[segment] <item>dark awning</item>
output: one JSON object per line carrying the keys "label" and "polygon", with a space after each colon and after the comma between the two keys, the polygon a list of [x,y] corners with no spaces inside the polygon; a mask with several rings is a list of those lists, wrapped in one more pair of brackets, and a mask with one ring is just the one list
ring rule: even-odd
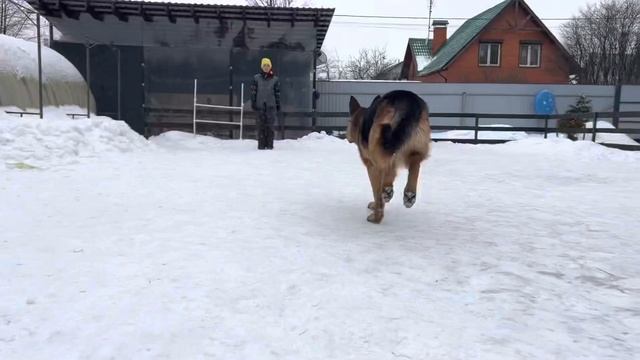
{"label": "dark awning", "polygon": [[62,41],[84,43],[98,43],[118,45],[151,46],[169,46],[243,47],[251,49],[270,48],[290,48],[294,50],[307,50],[320,49],[324,40],[334,13],[334,9],[312,8],[278,8],[222,5],[167,3],[134,1],[92,0],[27,0],[31,6],[48,19],[63,35]]}

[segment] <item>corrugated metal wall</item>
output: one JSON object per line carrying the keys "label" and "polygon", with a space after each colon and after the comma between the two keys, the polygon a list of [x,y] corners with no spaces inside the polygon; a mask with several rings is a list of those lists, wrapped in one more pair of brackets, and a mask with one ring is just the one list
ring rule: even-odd
{"label": "corrugated metal wall", "polygon": [[[401,89],[413,91],[422,97],[428,104],[431,112],[529,114],[534,114],[534,97],[541,90],[546,89],[555,94],[557,103],[557,112],[564,113],[582,93],[591,99],[594,111],[613,111],[615,86],[557,85],[518,84],[432,84],[415,82],[363,81],[319,81],[318,86],[319,95],[318,112],[343,112],[348,111],[349,96],[355,96],[363,106],[367,106],[375,96],[392,90]],[[482,121],[482,125],[496,123],[523,126],[542,126],[542,120],[508,120],[494,119]],[[622,90],[622,101],[640,101],[640,86],[624,86]],[[473,125],[474,119],[438,119],[432,118],[432,125]],[[345,125],[348,119],[337,119],[319,118],[318,126]],[[621,106],[622,111],[640,110],[640,105],[630,105]]]}
{"label": "corrugated metal wall", "polygon": [[[640,86],[623,86],[622,89],[621,94],[620,111],[629,111],[640,112]],[[629,128],[640,129],[640,119],[620,119],[620,128]],[[640,138],[640,135],[634,135],[631,137]]]}

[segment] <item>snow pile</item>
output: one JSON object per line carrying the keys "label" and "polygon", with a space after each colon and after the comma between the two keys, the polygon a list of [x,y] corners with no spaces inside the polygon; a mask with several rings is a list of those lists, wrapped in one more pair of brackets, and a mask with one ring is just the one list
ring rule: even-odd
{"label": "snow pile", "polygon": [[[514,131],[478,131],[478,139],[504,140],[508,141],[529,139],[530,138],[537,139],[543,137],[543,133],[530,133]],[[597,133],[596,140],[597,143],[632,145],[640,145],[626,134],[619,134]],[[474,130],[455,130],[453,131],[435,132],[431,135],[433,139],[474,139]],[[606,121],[598,121],[598,129],[616,129],[613,125]],[[566,138],[566,135],[561,133],[556,136],[555,130],[551,129],[548,135],[548,139],[559,138]],[[494,124],[496,125],[481,125],[488,127],[498,127],[509,128],[513,126],[509,125]],[[584,140],[591,142],[592,135],[588,133],[584,135]],[[592,129],[593,123],[589,121],[586,125],[587,129]],[[578,134],[578,139],[583,140],[582,134]]]}
{"label": "snow pile", "polygon": [[289,143],[293,145],[299,144],[312,143],[320,145],[320,144],[324,144],[327,146],[332,146],[332,144],[339,144],[348,145],[348,142],[345,140],[332,135],[328,135],[325,131],[319,132],[313,132],[302,137],[296,140],[286,140],[282,142]]}
{"label": "snow pile", "polygon": [[[520,140],[529,137],[528,133],[513,131],[478,131],[478,138],[485,140],[491,139],[492,140]],[[473,130],[452,130],[454,131],[436,132],[432,133],[432,139],[474,139],[475,133]],[[492,127],[511,128],[511,125],[495,124],[491,125],[481,125],[484,127]]]}
{"label": "snow pile", "polygon": [[[160,148],[171,150],[184,150],[207,151],[218,148],[223,147],[228,151],[232,149],[240,151],[252,151],[256,149],[256,142],[252,139],[246,139],[242,141],[229,141],[202,135],[194,135],[190,133],[178,131],[168,131],[156,136],[151,137],[149,141]],[[277,141],[279,150],[288,150],[302,147],[306,147],[312,144],[320,151],[333,151],[332,144],[341,144],[348,145],[347,141],[334,136],[329,135],[323,132],[314,132],[295,140],[290,139]],[[323,143],[326,147],[322,148]]]}
{"label": "snow pile", "polygon": [[[8,36],[0,35],[0,73],[4,72],[14,74],[19,78],[38,78],[37,50],[37,44]],[[42,57],[43,79],[45,82],[54,81],[79,82],[84,82],[83,78],[76,68],[66,59],[59,53],[47,47],[42,46]]]}
{"label": "snow pile", "polygon": [[[211,136],[199,135],[195,135],[191,133],[180,131],[168,131],[159,135],[150,137],[148,141],[160,148],[172,151],[209,151],[218,147],[222,146],[225,141]],[[240,142],[227,142],[227,145],[240,145]]]}
{"label": "snow pile", "polygon": [[572,141],[568,139],[551,137],[547,139],[540,137],[531,137],[523,140],[508,142],[499,146],[494,149],[496,151],[506,151],[518,154],[525,154],[530,155],[539,154],[542,156],[555,156],[566,159],[578,159],[584,161],[603,161],[626,162],[637,162],[640,158],[640,152],[630,151],[625,151],[606,147],[590,141]]}
{"label": "snow pile", "polygon": [[[633,138],[625,134],[600,133],[596,133],[596,142],[601,143],[617,144],[628,145],[640,145],[640,143],[636,142]],[[597,121],[597,129],[615,129],[614,125],[606,121]],[[587,129],[593,129],[593,122],[589,122],[585,124]],[[586,139],[590,140],[592,135],[593,134],[586,134]],[[577,134],[578,138],[582,140],[582,134]]]}
{"label": "snow pile", "polygon": [[52,166],[76,162],[81,158],[92,157],[102,154],[127,152],[145,148],[148,144],[144,138],[130,129],[126,123],[108,118],[94,116],[90,119],[82,118],[73,120],[63,115],[65,110],[48,108],[44,119],[30,116],[22,118],[8,115],[0,110],[0,162],[10,168],[15,167],[33,167],[44,168]]}

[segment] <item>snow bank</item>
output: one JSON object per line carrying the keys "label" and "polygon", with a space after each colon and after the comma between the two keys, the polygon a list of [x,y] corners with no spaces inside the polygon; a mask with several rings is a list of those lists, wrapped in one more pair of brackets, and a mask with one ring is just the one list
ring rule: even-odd
{"label": "snow bank", "polygon": [[[481,131],[477,134],[479,139],[488,140],[488,139],[495,140],[520,140],[529,137],[528,133],[513,131]],[[475,134],[473,130],[452,130],[454,131],[436,132],[432,134],[432,139],[473,139]],[[499,127],[510,128],[513,126],[500,124],[495,124],[493,125],[481,125],[487,127]]]}
{"label": "snow bank", "polygon": [[[178,131],[169,131],[152,137],[148,140],[158,147],[170,150],[176,150],[180,151],[185,150],[208,151],[216,148],[223,147],[227,150],[234,149],[243,151],[247,150],[254,151],[258,145],[254,139],[246,139],[242,141],[227,141],[209,136],[199,135],[194,135],[190,133]],[[348,145],[347,141],[327,134],[323,130],[321,133],[313,132],[298,139],[276,140],[276,147],[281,150],[295,149],[323,144],[327,145],[324,149],[316,146],[315,148],[328,151],[332,151],[331,144],[343,144]]]}
{"label": "snow bank", "polygon": [[326,144],[330,146],[330,144],[336,144],[349,145],[346,139],[341,139],[332,135],[328,135],[326,132],[322,131],[320,132],[314,132],[304,136],[296,140],[283,140],[284,143],[312,144],[320,144],[318,143]]}
{"label": "snow bank", "polygon": [[149,141],[158,147],[173,150],[205,150],[220,146],[223,140],[210,136],[198,135],[194,135],[190,133],[179,131],[168,131],[159,135],[150,137]]}
{"label": "snow bank", "polygon": [[557,138],[553,137],[546,139],[539,137],[531,137],[526,139],[509,142],[500,145],[496,147],[497,151],[510,152],[514,152],[524,154],[538,154],[542,156],[555,156],[560,158],[573,159],[577,159],[585,161],[591,161],[604,160],[618,162],[636,162],[640,160],[640,152],[627,151],[605,147],[597,143],[589,141],[574,141],[564,138]]}
{"label": "snow bank", "polygon": [[[640,145],[640,144],[627,135],[625,134],[596,133],[596,142],[601,143],[617,144],[628,145]],[[615,129],[614,125],[606,121],[597,121],[597,129]],[[589,122],[585,124],[587,129],[593,129],[593,122]],[[591,134],[587,134],[586,139],[591,140]],[[583,139],[581,135],[579,135],[579,139]]]}
{"label": "snow bank", "polygon": [[[542,133],[530,133],[514,131],[481,131],[477,134],[479,139],[506,140],[508,141],[530,139],[529,138],[537,139],[542,137]],[[597,133],[596,140],[597,143],[633,145],[640,145],[640,144],[627,135],[623,134],[619,134]],[[453,130],[455,131],[435,132],[431,135],[433,139],[474,139],[474,130]],[[606,121],[598,121],[598,128],[603,129],[616,129],[613,125]],[[566,138],[566,134],[560,134],[556,137],[555,130],[550,130],[548,137],[551,138]],[[513,126],[508,125],[496,124],[494,125],[481,125],[489,127],[504,127],[508,128]],[[584,140],[591,142],[591,134],[585,134]],[[592,129],[593,123],[589,121],[586,125],[587,129]],[[583,136],[579,134],[577,139],[582,140]]]}
{"label": "snow bank", "polygon": [[56,109],[48,108],[44,119],[29,117],[19,118],[0,111],[0,162],[10,168],[36,167],[41,168],[76,162],[81,158],[93,157],[101,154],[129,152],[135,150],[145,148],[148,144],[144,138],[130,129],[126,123],[113,120],[107,117],[96,117],[71,120],[65,116],[65,109]]}

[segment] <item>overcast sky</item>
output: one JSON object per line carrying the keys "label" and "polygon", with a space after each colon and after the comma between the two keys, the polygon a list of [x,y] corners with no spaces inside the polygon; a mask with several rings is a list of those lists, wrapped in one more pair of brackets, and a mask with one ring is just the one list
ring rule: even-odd
{"label": "overcast sky", "polygon": [[[344,60],[356,54],[361,47],[385,47],[391,56],[398,59],[403,58],[408,37],[427,37],[427,21],[399,19],[371,19],[334,17],[322,50],[332,55],[336,53]],[[310,0],[311,4],[316,7],[336,8],[335,15],[347,14],[368,15],[403,16],[428,16],[428,8],[429,0]],[[579,9],[590,3],[598,2],[596,0],[527,0],[526,2],[554,33],[560,39],[559,28],[564,21],[558,20],[543,20],[547,18],[567,18],[578,14]],[[432,17],[446,19],[471,17],[502,1],[500,0],[435,0]],[[449,35],[451,35],[464,20],[449,20]],[[228,1],[210,1],[214,3],[229,4],[246,4],[245,0],[232,0]]]}

